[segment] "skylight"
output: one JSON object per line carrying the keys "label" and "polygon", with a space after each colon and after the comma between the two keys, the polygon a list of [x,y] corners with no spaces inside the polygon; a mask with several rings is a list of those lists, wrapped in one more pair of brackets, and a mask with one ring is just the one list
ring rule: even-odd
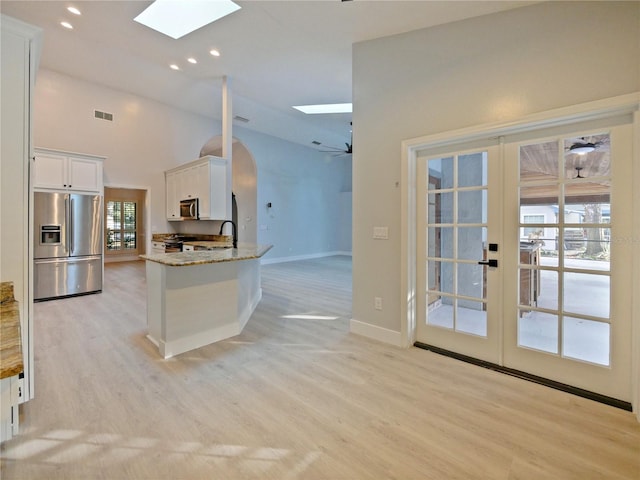
{"label": "skylight", "polygon": [[292,107],[306,114],[317,114],[340,113],[352,113],[352,103],[342,103],[340,104],[328,104],[312,105],[294,106]]}
{"label": "skylight", "polygon": [[156,0],[133,20],[173,38],[177,39],[242,8],[230,0]]}

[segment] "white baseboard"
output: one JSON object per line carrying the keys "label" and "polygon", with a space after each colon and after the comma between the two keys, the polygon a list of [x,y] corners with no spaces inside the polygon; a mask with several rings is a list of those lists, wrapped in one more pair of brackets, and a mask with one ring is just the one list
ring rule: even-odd
{"label": "white baseboard", "polygon": [[261,265],[280,263],[295,261],[312,259],[333,256],[343,255],[352,256],[352,252],[342,251],[334,251],[330,252],[324,252],[312,254],[299,255],[293,256],[273,258],[261,258]]}
{"label": "white baseboard", "polygon": [[351,318],[350,323],[350,332],[359,335],[399,347],[402,347],[401,337],[401,333],[396,331],[391,330],[363,322]]}

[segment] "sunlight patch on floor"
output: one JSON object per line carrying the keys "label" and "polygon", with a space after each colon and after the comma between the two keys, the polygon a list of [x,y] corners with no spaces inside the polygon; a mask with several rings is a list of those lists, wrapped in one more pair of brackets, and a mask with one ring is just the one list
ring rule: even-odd
{"label": "sunlight patch on floor", "polygon": [[300,456],[290,449],[271,447],[255,447],[233,444],[216,444],[206,445],[199,442],[174,442],[146,437],[128,437],[116,434],[104,433],[86,433],[82,431],[58,429],[42,433],[35,439],[16,438],[15,445],[6,445],[2,455],[4,461],[19,460],[53,466],[57,465],[83,463],[96,466],[126,462],[136,458],[146,456],[153,459],[161,451],[163,459],[190,462],[199,457],[209,464],[235,468],[242,472],[253,474],[260,474],[277,466],[288,472],[287,478],[293,478],[304,471],[321,456],[320,452],[312,451]]}

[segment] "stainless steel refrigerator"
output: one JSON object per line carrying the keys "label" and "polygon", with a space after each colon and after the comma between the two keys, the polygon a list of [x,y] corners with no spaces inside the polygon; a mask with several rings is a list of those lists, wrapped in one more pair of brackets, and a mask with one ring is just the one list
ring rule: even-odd
{"label": "stainless steel refrigerator", "polygon": [[102,262],[103,246],[102,223],[102,200],[100,195],[34,192],[34,300],[41,300],[102,291]]}

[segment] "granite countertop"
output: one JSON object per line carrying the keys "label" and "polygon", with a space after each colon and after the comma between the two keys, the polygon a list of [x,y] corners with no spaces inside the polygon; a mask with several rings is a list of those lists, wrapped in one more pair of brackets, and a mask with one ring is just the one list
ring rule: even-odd
{"label": "granite countertop", "polygon": [[213,250],[205,250],[157,254],[139,255],[142,259],[163,264],[169,266],[176,266],[176,267],[245,260],[260,258],[272,248],[272,245],[240,244],[238,248],[217,248]]}
{"label": "granite countertop", "polygon": [[23,358],[21,345],[20,326],[19,303],[14,299],[13,282],[0,282],[0,378],[7,378],[18,374],[23,371]]}

